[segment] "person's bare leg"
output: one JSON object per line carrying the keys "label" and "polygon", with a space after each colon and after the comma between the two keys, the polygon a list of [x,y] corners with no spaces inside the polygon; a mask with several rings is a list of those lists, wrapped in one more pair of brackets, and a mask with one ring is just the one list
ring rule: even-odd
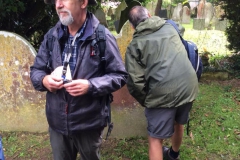
{"label": "person's bare leg", "polygon": [[179,124],[175,122],[174,129],[174,133],[172,137],[171,136],[172,147],[173,151],[178,152],[180,148],[182,142],[184,130],[184,125]]}
{"label": "person's bare leg", "polygon": [[155,138],[148,136],[149,146],[149,160],[161,160],[163,159],[162,146],[163,140],[161,139]]}

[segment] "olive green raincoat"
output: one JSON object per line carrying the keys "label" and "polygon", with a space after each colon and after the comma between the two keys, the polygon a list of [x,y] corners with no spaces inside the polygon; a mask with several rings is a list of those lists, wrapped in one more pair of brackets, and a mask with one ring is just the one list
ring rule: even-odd
{"label": "olive green raincoat", "polygon": [[181,41],[177,32],[174,27],[167,23],[159,17],[153,16],[138,25],[133,35],[133,39],[127,48],[125,60],[126,69],[129,73],[129,77],[127,81],[127,86],[130,93],[141,105],[148,108],[171,107],[177,107],[186,103],[191,102],[196,98],[198,91],[198,82],[196,74],[187,56],[187,53]]}

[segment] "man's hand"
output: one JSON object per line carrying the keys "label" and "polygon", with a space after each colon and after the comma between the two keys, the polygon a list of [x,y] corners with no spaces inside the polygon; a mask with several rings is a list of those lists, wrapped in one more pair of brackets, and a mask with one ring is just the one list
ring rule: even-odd
{"label": "man's hand", "polygon": [[77,96],[86,94],[88,90],[90,85],[89,84],[88,80],[82,79],[77,79],[79,80],[74,80],[71,82],[67,83],[63,85],[66,89],[67,92],[69,92],[69,94],[73,96]]}
{"label": "man's hand", "polygon": [[58,77],[54,75],[48,75],[44,77],[43,80],[43,85],[51,92],[55,92],[59,89],[63,88],[63,82],[62,78]]}

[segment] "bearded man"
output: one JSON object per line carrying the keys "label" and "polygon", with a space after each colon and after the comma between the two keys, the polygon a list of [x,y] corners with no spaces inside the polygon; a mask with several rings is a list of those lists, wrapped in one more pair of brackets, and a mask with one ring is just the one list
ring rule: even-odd
{"label": "bearded man", "polygon": [[[98,19],[91,13],[87,11],[87,6],[96,2],[92,0],[45,0],[45,3],[51,3],[55,4],[55,8],[60,20],[54,27],[49,30],[46,34],[33,64],[30,69],[30,78],[35,89],[39,91],[46,91],[46,115],[49,126],[49,133],[54,160],[75,160],[79,152],[82,160],[100,160],[99,148],[102,142],[102,135],[104,127],[107,125],[109,113],[107,105],[109,94],[119,89],[124,86],[128,75],[125,68],[117,46],[116,40],[109,30],[105,28],[106,45],[105,50],[105,62],[102,66],[98,49],[93,50],[92,42],[96,39],[95,32],[99,24]],[[70,75],[67,80],[65,75]],[[49,44],[50,39],[53,41]]]}

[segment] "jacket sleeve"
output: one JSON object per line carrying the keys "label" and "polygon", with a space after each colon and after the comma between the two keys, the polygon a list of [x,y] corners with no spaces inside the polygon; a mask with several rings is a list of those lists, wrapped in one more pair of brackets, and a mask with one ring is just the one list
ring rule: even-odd
{"label": "jacket sleeve", "polygon": [[43,42],[42,42],[38,52],[35,58],[34,64],[30,67],[30,78],[33,86],[36,90],[41,91],[47,91],[47,90],[43,85],[42,81],[44,77],[48,74],[49,74],[49,72],[46,68],[49,57],[49,55],[48,51],[46,47],[47,40],[47,36],[45,34],[44,38]]}
{"label": "jacket sleeve", "polygon": [[126,80],[128,76],[127,72],[126,72],[124,64],[120,54],[119,49],[114,36],[110,34],[110,33],[107,29],[106,32],[106,40],[105,57],[106,61],[105,68],[105,72],[103,76],[93,78],[89,79],[90,84],[90,88],[88,93],[94,96],[102,96],[116,91],[122,87],[126,84]]}
{"label": "jacket sleeve", "polygon": [[130,47],[128,47],[125,56],[125,63],[126,69],[129,75],[129,76],[127,80],[127,87],[128,89],[130,94],[143,106],[145,100],[146,94],[146,88],[145,84],[146,84],[144,73],[145,68],[144,65],[137,61],[139,55],[137,55],[135,51],[131,50]]}

